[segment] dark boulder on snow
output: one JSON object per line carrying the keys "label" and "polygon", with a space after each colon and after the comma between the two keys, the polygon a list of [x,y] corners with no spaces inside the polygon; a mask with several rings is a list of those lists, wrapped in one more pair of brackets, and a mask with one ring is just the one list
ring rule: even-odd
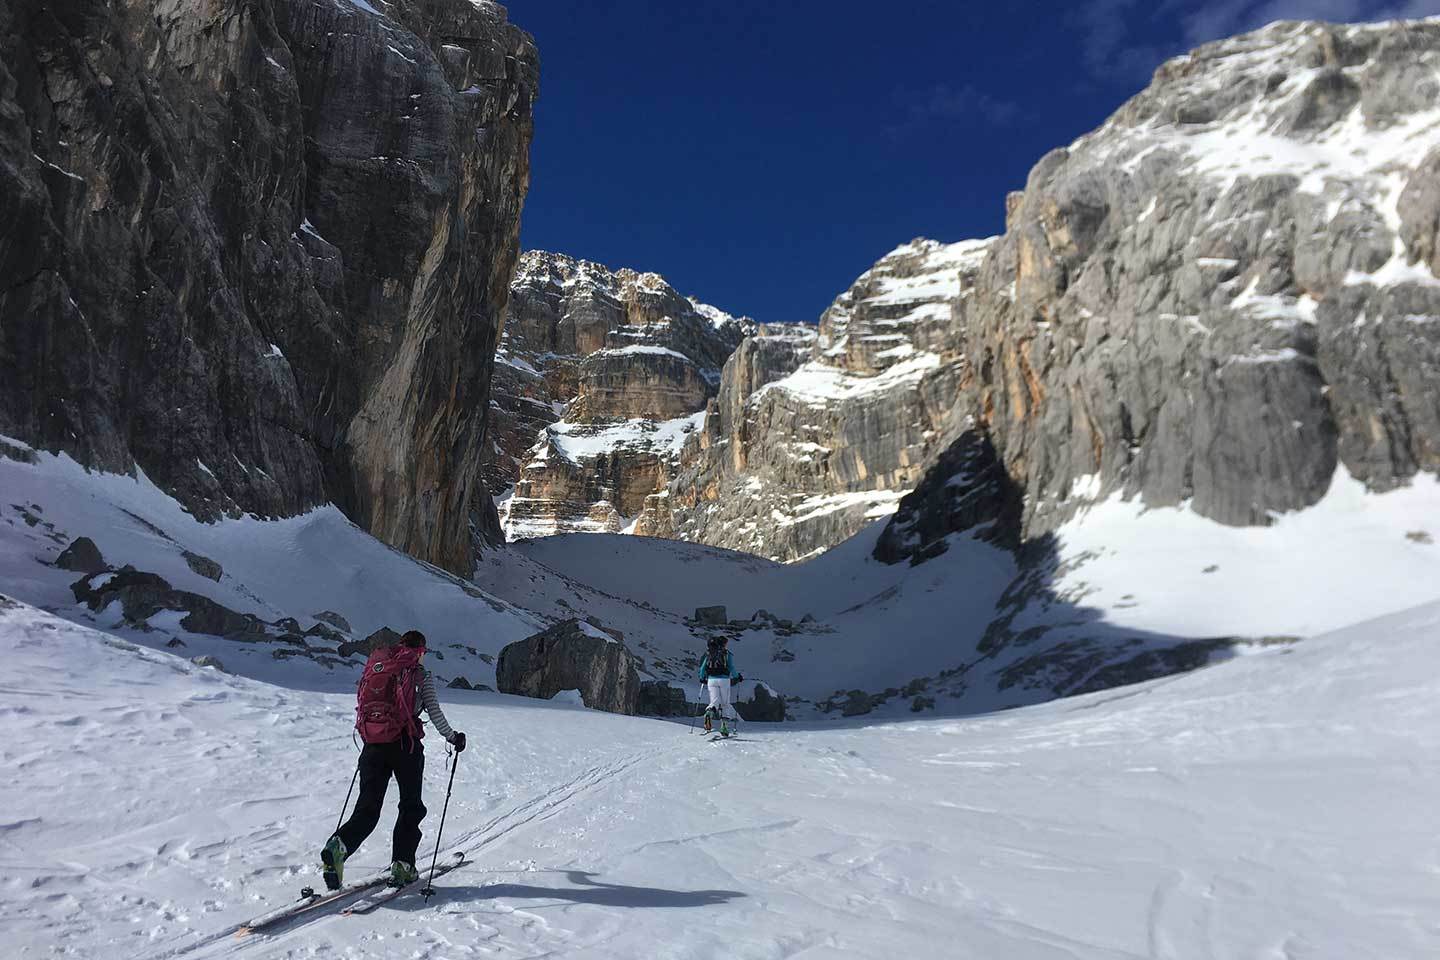
{"label": "dark boulder on snow", "polygon": [[56,566],[69,571],[91,574],[101,573],[109,569],[97,545],[89,537],[79,537],[70,544],[59,556],[56,561]]}
{"label": "dark boulder on snow", "polygon": [[586,707],[608,712],[632,715],[636,714],[641,685],[635,659],[622,642],[590,624],[571,618],[523,640],[508,645],[502,650],[496,667],[497,687],[501,693],[515,694],[547,700],[564,690],[579,690]]}
{"label": "dark boulder on snow", "polygon": [[337,651],[341,657],[350,657],[357,654],[367,658],[375,651],[384,647],[393,646],[401,642],[401,634],[387,627],[381,627],[361,641],[346,642],[340,644]]}
{"label": "dark boulder on snow", "polygon": [[211,655],[205,655],[192,658],[191,662],[196,666],[202,668],[213,668],[223,673],[228,673],[222,662],[217,658]]}
{"label": "dark boulder on snow", "polygon": [[218,583],[223,575],[223,568],[220,563],[203,556],[187,550],[183,552],[183,557],[190,568],[196,574]]}
{"label": "dark boulder on snow", "polygon": [[636,711],[639,715],[665,717],[694,715],[698,707],[687,700],[684,688],[674,686],[666,681],[655,680],[641,682]]}
{"label": "dark boulder on snow", "polygon": [[451,689],[470,690],[476,689],[464,676],[455,676],[446,686]]}
{"label": "dark boulder on snow", "polygon": [[179,627],[189,632],[212,635],[234,640],[255,641],[271,639],[266,623],[253,615],[238,613],[204,596],[175,589],[161,576],[127,567],[117,572],[87,576],[71,586],[77,600],[97,612],[114,603],[119,602],[125,624],[148,630],[152,618],[164,612],[180,612]]}
{"label": "dark boulder on snow", "polygon": [[341,615],[332,611],[322,611],[313,615],[313,619],[322,623],[326,624],[339,630],[346,634],[353,633],[352,628],[348,620]]}
{"label": "dark boulder on snow", "polygon": [[757,682],[754,686],[754,692],[749,700],[736,699],[733,706],[744,720],[760,722],[783,722],[786,718],[786,702],[765,684]]}
{"label": "dark boulder on snow", "polygon": [[699,624],[714,626],[723,626],[727,624],[728,620],[726,607],[722,605],[697,607],[693,619]]}

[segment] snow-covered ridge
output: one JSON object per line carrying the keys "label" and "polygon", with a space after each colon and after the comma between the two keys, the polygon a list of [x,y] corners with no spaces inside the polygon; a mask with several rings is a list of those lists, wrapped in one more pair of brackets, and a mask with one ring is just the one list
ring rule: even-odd
{"label": "snow-covered ridge", "polygon": [[943,360],[936,354],[928,352],[914,354],[912,349],[912,354],[902,361],[873,376],[858,375],[844,369],[815,361],[809,362],[787,377],[764,385],[751,399],[751,403],[760,403],[766,391],[779,390],[820,406],[835,402],[872,396],[899,389],[913,388],[923,379],[926,373],[939,367]]}
{"label": "snow-covered ridge", "polygon": [[579,424],[562,421],[548,427],[537,442],[535,453],[537,460],[547,456],[546,447],[553,447],[559,454],[576,463],[585,459],[607,455],[626,448],[641,449],[672,457],[678,454],[686,439],[704,424],[705,412],[701,411],[690,416],[666,421],[634,419],[618,423],[596,424]]}
{"label": "snow-covered ridge", "polygon": [[[1373,65],[1363,61],[1345,67],[1313,66],[1276,72],[1276,64],[1305,63],[1321,29],[1338,31],[1343,43],[1428,25],[1440,28],[1440,18],[1413,21],[1333,26],[1293,21],[1279,21],[1253,34],[1217,41],[1167,62],[1157,70],[1157,86],[1138,96],[1100,128],[1077,139],[1068,149],[1090,165],[1116,164],[1133,174],[1153,155],[1169,152],[1183,157],[1182,173],[1212,179],[1225,194],[1240,180],[1274,176],[1296,177],[1299,192],[1327,199],[1330,220],[1347,211],[1374,210],[1394,236],[1393,258],[1377,271],[1352,273],[1349,282],[1440,284],[1429,267],[1411,262],[1402,242],[1399,199],[1411,172],[1440,142],[1440,63],[1422,59],[1396,68],[1405,70],[1394,95],[1412,102],[1387,101],[1359,94],[1358,82]],[[1160,97],[1200,105],[1178,120],[1151,105]],[[1322,112],[1339,109],[1331,103],[1350,103],[1333,119]],[[1427,107],[1411,109],[1422,99]]]}
{"label": "snow-covered ridge", "polygon": [[949,321],[951,308],[964,295],[963,277],[977,272],[996,237],[947,244],[919,238],[894,249],[858,278],[822,316],[820,356],[834,358],[864,375],[905,357],[917,323],[945,324]]}

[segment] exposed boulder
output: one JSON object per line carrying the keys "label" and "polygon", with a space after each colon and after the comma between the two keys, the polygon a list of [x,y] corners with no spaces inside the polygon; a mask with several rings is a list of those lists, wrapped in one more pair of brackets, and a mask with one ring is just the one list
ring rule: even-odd
{"label": "exposed boulder", "polygon": [[211,655],[205,655],[192,658],[191,662],[196,666],[202,668],[213,668],[223,673],[228,673],[222,662],[217,658]]}
{"label": "exposed boulder", "polygon": [[62,569],[80,573],[95,574],[109,570],[98,547],[90,538],[82,536],[74,540],[56,559],[56,565]]}
{"label": "exposed boulder", "polygon": [[747,700],[735,699],[733,705],[743,720],[761,722],[783,722],[786,718],[786,702],[764,683],[755,682],[752,697]]}
{"label": "exposed boulder", "polygon": [[223,568],[220,563],[187,550],[183,552],[183,557],[190,569],[198,575],[218,583],[223,575]]}
{"label": "exposed boulder", "polygon": [[341,643],[338,649],[339,656],[346,658],[359,654],[367,658],[377,650],[386,647],[398,645],[402,638],[401,634],[388,627],[381,627],[361,641]]}
{"label": "exposed boulder", "polygon": [[727,608],[723,605],[696,607],[693,620],[698,624],[714,626],[724,626],[728,623]]}
{"label": "exposed boulder", "polygon": [[115,602],[119,602],[125,623],[147,630],[151,618],[165,611],[179,611],[185,614],[178,624],[186,631],[252,642],[271,638],[265,622],[250,614],[240,614],[204,596],[175,589],[160,576],[126,567],[115,573],[88,576],[72,584],[72,591],[77,600],[97,612]]}
{"label": "exposed boulder", "polygon": [[640,681],[635,659],[620,641],[578,618],[564,621],[526,639],[507,645],[501,652],[496,668],[498,692],[548,699],[565,690],[578,690],[586,707],[614,713],[635,715],[640,693]]}
{"label": "exposed boulder", "polygon": [[687,700],[685,690],[666,681],[641,681],[635,712],[640,715],[665,717],[694,715],[697,706]]}
{"label": "exposed boulder", "polygon": [[456,676],[446,685],[449,689],[474,690],[475,688],[467,679],[462,676]]}
{"label": "exposed boulder", "polygon": [[352,628],[348,620],[341,615],[332,611],[322,611],[313,615],[313,619],[333,627],[346,634],[353,633]]}

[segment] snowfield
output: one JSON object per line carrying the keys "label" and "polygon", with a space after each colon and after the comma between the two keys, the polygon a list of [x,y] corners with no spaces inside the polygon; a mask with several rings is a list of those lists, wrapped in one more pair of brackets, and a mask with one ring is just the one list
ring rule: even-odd
{"label": "snowfield", "polygon": [[[936,683],[927,691],[941,714],[970,714],[1036,703],[1056,695],[1052,685],[1015,683],[1007,670],[1066,641],[1103,643],[1118,656],[1205,638],[1307,637],[1440,598],[1440,480],[1422,474],[1407,488],[1375,495],[1341,472],[1322,502],[1263,528],[1226,528],[1181,509],[1149,509],[1114,498],[1093,504],[1058,531],[1054,575],[1039,591],[1025,585],[1013,555],[964,536],[953,537],[947,553],[917,567],[881,564],[871,556],[883,520],[826,554],[791,566],[701,545],[617,535],[568,535],[485,552],[468,582],[413,560],[366,535],[332,506],[277,522],[243,518],[202,525],[145,479],[87,472],[67,457],[38,454],[35,465],[0,459],[0,593],[154,650],[179,641],[187,657],[213,655],[237,675],[333,693],[353,690],[356,662],[289,654],[269,643],[245,643],[184,631],[178,612],[161,612],[141,628],[124,622],[117,604],[96,612],[78,604],[70,588],[81,576],[52,565],[69,541],[88,535],[114,568],[129,564],[238,611],[273,622],[289,616],[309,630],[326,610],[343,616],[359,641],[381,627],[423,630],[442,657],[431,664],[441,681],[495,686],[494,661],[504,646],[571,617],[591,617],[620,632],[648,675],[697,691],[693,675],[705,638],[685,620],[699,606],[726,604],[731,619],[746,620],[762,609],[792,625],[762,620],[737,633],[733,649],[742,673],[797,701],[790,712],[801,719],[840,718],[840,711],[818,712],[853,689],[879,693],[967,665],[963,690]],[[990,624],[1010,614],[1012,633],[1039,632],[1043,639],[982,648]],[[194,572],[183,557],[187,550],[223,564],[218,583]],[[871,718],[910,719],[909,695],[876,706]],[[1092,676],[1116,661],[1096,660]]]}
{"label": "snowfield", "polygon": [[[1440,847],[1433,825],[1440,775],[1429,760],[1440,748],[1440,603],[1182,676],[991,716],[875,725],[746,727],[740,740],[711,743],[677,723],[620,717],[489,694],[455,694],[445,709],[473,746],[461,756],[442,846],[469,851],[474,862],[446,876],[429,904],[411,894],[368,916],[317,915],[270,933],[234,939],[237,926],[319,884],[315,851],[333,826],[353,768],[352,699],[233,678],[4,600],[0,615],[0,649],[7,665],[0,752],[11,775],[0,782],[0,921],[10,955],[127,958],[481,957],[866,958],[893,956],[1036,960],[1431,957],[1440,932]],[[443,753],[431,739],[424,854],[431,851],[444,788]],[[352,860],[352,877],[384,865],[393,799],[379,830]]]}

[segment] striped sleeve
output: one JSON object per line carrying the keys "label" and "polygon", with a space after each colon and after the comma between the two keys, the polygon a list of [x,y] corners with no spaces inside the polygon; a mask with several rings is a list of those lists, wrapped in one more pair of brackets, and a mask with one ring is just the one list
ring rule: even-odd
{"label": "striped sleeve", "polygon": [[423,709],[439,734],[448,741],[452,739],[455,731],[450,726],[440,706],[432,675],[427,669],[424,673],[420,691],[420,700]]}

